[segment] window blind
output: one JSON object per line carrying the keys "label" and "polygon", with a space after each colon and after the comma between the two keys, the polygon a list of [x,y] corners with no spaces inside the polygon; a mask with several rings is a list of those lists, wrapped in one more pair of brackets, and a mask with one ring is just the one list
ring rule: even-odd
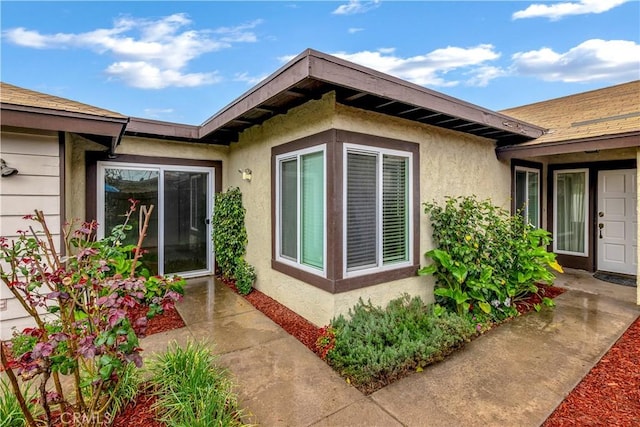
{"label": "window blind", "polygon": [[399,262],[408,260],[408,201],[407,158],[395,156],[383,155],[383,164],[382,231],[382,250],[383,264]]}
{"label": "window blind", "polygon": [[378,264],[377,253],[377,207],[378,203],[377,186],[377,156],[373,154],[366,154],[350,152],[347,154],[346,235],[346,262],[348,271],[375,266]]}

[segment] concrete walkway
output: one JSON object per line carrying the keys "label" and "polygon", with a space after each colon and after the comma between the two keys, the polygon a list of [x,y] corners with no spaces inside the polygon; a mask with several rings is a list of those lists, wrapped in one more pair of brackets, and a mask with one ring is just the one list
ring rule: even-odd
{"label": "concrete walkway", "polygon": [[570,289],[556,299],[557,308],[526,315],[490,331],[444,361],[399,381],[369,396],[365,396],[349,385],[303,345],[225,286],[210,279],[192,279],[187,286],[185,299],[177,307],[187,327],[148,337],[141,342],[147,356],[165,349],[169,340],[184,344],[189,340],[207,340],[222,362],[235,376],[242,405],[250,415],[247,421],[266,426],[503,426],[539,426],[616,341],[640,313],[640,307],[635,305],[635,288],[605,283],[592,278],[590,273],[571,271],[557,278],[556,285]]}

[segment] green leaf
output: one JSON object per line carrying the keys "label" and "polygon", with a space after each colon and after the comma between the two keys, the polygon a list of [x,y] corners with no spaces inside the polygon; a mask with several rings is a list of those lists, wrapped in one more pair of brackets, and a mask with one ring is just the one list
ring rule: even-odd
{"label": "green leaf", "polygon": [[418,270],[418,275],[423,276],[433,274],[437,271],[437,266],[434,264],[430,264],[432,265],[426,266]]}
{"label": "green leaf", "polygon": [[542,302],[545,306],[550,307],[555,307],[556,304],[555,303],[553,299],[546,297],[545,296],[542,300]]}
{"label": "green leaf", "polygon": [[488,314],[491,313],[492,309],[492,307],[489,303],[485,302],[478,302],[478,305],[483,312]]}

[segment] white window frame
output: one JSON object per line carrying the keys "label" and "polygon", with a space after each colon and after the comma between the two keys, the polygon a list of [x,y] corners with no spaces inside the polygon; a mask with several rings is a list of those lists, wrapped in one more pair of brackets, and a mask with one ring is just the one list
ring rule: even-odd
{"label": "white window frame", "polygon": [[[587,257],[589,256],[589,226],[590,222],[589,211],[589,168],[578,168],[576,169],[564,169],[554,170],[553,179],[554,192],[553,199],[553,251],[556,253],[574,256]],[[585,175],[584,213],[585,217],[584,234],[584,252],[576,252],[557,249],[557,241],[556,237],[558,232],[558,225],[557,180],[558,174],[565,174],[568,173],[584,173]]]}
{"label": "white window frame", "polygon": [[[413,152],[403,151],[357,144],[345,143],[343,149],[343,227],[342,257],[343,261],[343,277],[348,278],[393,270],[413,265],[413,247],[414,243],[413,226],[414,222],[413,213]],[[377,167],[378,181],[377,195],[378,199],[376,217],[378,232],[377,236],[378,265],[371,267],[352,270],[347,270],[347,181],[347,156],[348,152],[375,155],[379,158]],[[395,263],[383,265],[382,224],[382,216],[380,205],[383,199],[383,171],[381,159],[383,155],[397,156],[406,158],[408,163],[407,183],[408,187],[408,203],[407,211],[408,229],[407,243],[408,261]]]}
{"label": "white window frame", "polygon": [[[275,243],[275,258],[279,262],[322,277],[326,277],[327,265],[327,186],[327,159],[326,144],[315,146],[282,154],[276,156],[275,187],[276,196],[275,197],[276,228]],[[324,182],[323,203],[324,209],[323,216],[324,220],[323,225],[323,265],[321,270],[304,264],[300,261],[301,253],[301,224],[302,226],[301,207],[302,187],[300,184],[300,173],[302,165],[301,157],[308,154],[314,154],[322,151],[323,157],[323,170]],[[297,220],[297,239],[296,246],[297,260],[293,260],[287,257],[281,256],[281,250],[282,246],[281,237],[281,202],[280,198],[281,184],[281,162],[297,159],[297,210],[296,214]]]}
{"label": "white window frame", "polygon": [[[517,191],[517,187],[516,182],[517,172],[527,172],[526,181],[525,192],[526,190],[525,199],[525,207],[526,211],[523,220],[528,221],[529,205],[529,191],[528,184],[529,180],[528,175],[529,172],[536,173],[538,176],[538,186],[537,191],[538,203],[539,205],[536,211],[536,220],[537,224],[533,224],[536,228],[540,228],[542,226],[541,221],[540,209],[541,203],[541,172],[539,169],[526,167],[522,166],[516,166],[514,169],[514,183],[515,191]],[[521,208],[519,206],[515,206],[516,211]]]}
{"label": "white window frame", "polygon": [[[197,172],[208,173],[207,209],[208,213],[213,212],[215,181],[215,168],[195,166],[182,166],[155,164],[102,161],[97,161],[97,170],[96,188],[97,196],[97,206],[96,219],[100,225],[105,224],[105,212],[104,208],[105,198],[104,184],[105,180],[105,169],[118,168],[136,170],[157,171],[159,175],[158,184],[158,206],[153,207],[158,216],[158,228],[157,232],[158,238],[158,274],[164,274],[164,257],[165,238],[163,230],[165,213],[163,208],[165,201],[164,194],[165,172]],[[213,272],[213,260],[215,256],[212,240],[208,238],[207,243],[207,265],[205,270],[196,270],[188,272],[181,272],[180,276],[184,278],[203,276]],[[104,227],[98,227],[97,238],[102,239],[105,235]],[[212,226],[211,221],[207,226],[207,236],[211,236]]]}

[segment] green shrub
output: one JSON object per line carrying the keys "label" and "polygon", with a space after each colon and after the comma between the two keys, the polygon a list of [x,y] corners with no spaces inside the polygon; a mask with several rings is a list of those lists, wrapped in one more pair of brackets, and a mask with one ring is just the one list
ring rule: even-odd
{"label": "green shrub", "polygon": [[[495,321],[518,314],[513,303],[529,294],[538,292],[537,282],[552,283],[555,277],[549,269],[562,270],[555,260],[556,256],[545,249],[551,242],[550,232],[540,229],[535,229],[524,222],[520,216],[512,216],[505,210],[495,206],[488,200],[478,201],[475,197],[447,198],[443,207],[433,203],[425,203],[425,213],[430,215],[433,231],[433,238],[436,248],[424,254],[435,262],[420,270],[420,275],[433,274],[436,278],[436,287],[434,291],[437,301],[462,315],[472,311],[478,314],[485,314]],[[552,300],[544,299],[545,304],[552,305]]]}
{"label": "green shrub", "polygon": [[242,203],[242,194],[239,188],[229,188],[226,193],[216,193],[213,216],[213,227],[212,236],[214,244],[216,261],[222,275],[226,278],[233,278],[237,263],[243,258],[248,239],[245,224],[245,209]]}
{"label": "green shrub", "polygon": [[335,335],[335,343],[325,357],[330,365],[350,382],[366,393],[373,391],[403,375],[409,370],[419,369],[442,358],[467,341],[475,334],[475,328],[469,319],[449,312],[436,312],[432,306],[425,306],[418,296],[411,299],[408,295],[391,301],[385,309],[360,301],[349,313],[349,319],[341,316],[331,322],[330,334]]}
{"label": "green shrub", "polygon": [[150,363],[151,383],[155,389],[157,400],[155,405],[163,422],[168,426],[240,426],[243,413],[238,407],[237,396],[233,391],[233,384],[226,370],[216,365],[217,359],[204,344],[188,343],[185,349],[173,343],[167,352],[159,356]]}
{"label": "green shrub", "polygon": [[248,263],[245,259],[241,259],[236,266],[234,275],[236,280],[236,288],[240,294],[245,295],[249,294],[253,288],[253,284],[256,278],[256,275],[254,267]]}

